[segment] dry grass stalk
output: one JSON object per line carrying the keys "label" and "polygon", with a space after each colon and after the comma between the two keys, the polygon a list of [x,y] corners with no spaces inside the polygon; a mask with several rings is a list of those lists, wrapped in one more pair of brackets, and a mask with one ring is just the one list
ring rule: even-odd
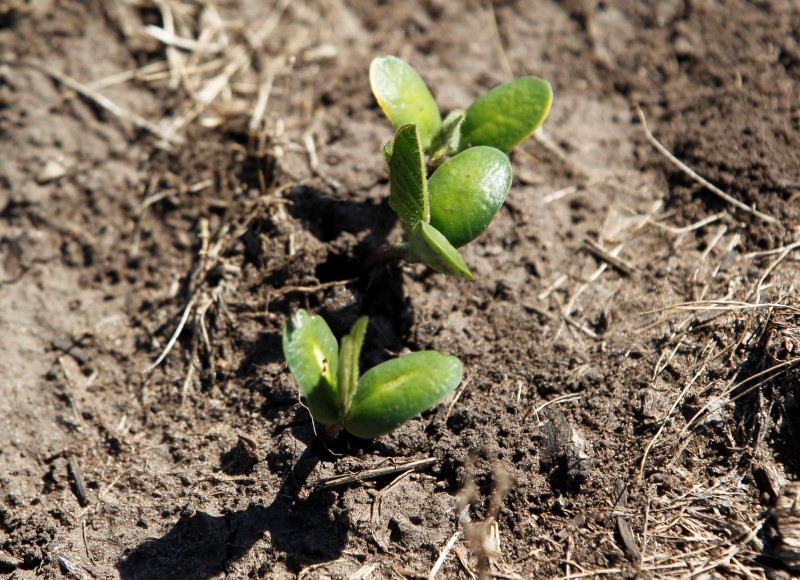
{"label": "dry grass stalk", "polygon": [[499,462],[495,464],[493,471],[494,480],[488,507],[482,521],[473,521],[470,517],[470,506],[480,502],[480,495],[473,476],[473,461],[470,456],[467,465],[467,476],[463,486],[457,497],[457,514],[470,551],[476,561],[476,566],[467,565],[467,569],[477,574],[482,580],[492,577],[516,579],[520,577],[500,564],[499,560],[501,555],[499,525],[498,520],[500,509],[513,483],[510,475]]}
{"label": "dry grass stalk", "polygon": [[[743,478],[758,467],[749,463],[769,451],[761,448],[772,425],[770,410],[780,403],[780,395],[800,364],[800,332],[796,331],[800,309],[796,303],[793,274],[788,271],[783,279],[777,276],[777,266],[800,245],[790,244],[768,254],[744,255],[748,259],[765,256],[778,256],[756,278],[756,284],[750,288],[728,285],[729,295],[726,299],[703,299],[675,304],[652,312],[723,313],[720,317],[705,318],[700,325],[686,326],[673,336],[676,346],[664,349],[655,366],[654,377],[663,371],[683,346],[686,351],[695,347],[690,329],[717,329],[715,347],[696,359],[690,380],[677,396],[656,434],[649,442],[639,467],[639,481],[645,480],[644,467],[656,446],[666,449],[653,464],[657,469],[648,479],[658,476],[658,488],[650,487],[646,520],[647,543],[642,542],[641,572],[669,578],[706,577],[717,574],[764,578],[764,570],[756,560],[765,552],[758,535],[766,515],[750,487],[742,483]],[[702,449],[703,439],[696,437],[704,427],[716,429],[732,454],[745,453],[726,474],[715,475],[706,481],[698,481],[695,474],[682,466],[694,463],[692,443]],[[710,382],[706,372],[713,361],[724,364],[728,377],[713,376]],[[690,414],[679,412],[690,390],[699,409]],[[739,428],[733,426],[732,408],[738,401],[737,408],[746,415],[737,419]],[[768,289],[763,282],[770,276],[776,278],[775,287]],[[726,246],[728,252],[739,242],[735,235]],[[752,301],[753,288],[762,290],[758,300]],[[772,300],[759,301],[769,289]],[[746,294],[747,300],[735,300],[734,294]],[[673,424],[684,421],[681,414],[687,417],[680,430]],[[750,439],[743,448],[742,435]],[[712,278],[720,269],[710,271]]]}
{"label": "dry grass stalk", "polygon": [[438,574],[448,555],[462,535],[462,532],[456,531],[450,538],[442,550],[434,565],[428,575],[428,580],[434,580]]}
{"label": "dry grass stalk", "polygon": [[415,471],[425,469],[439,462],[439,459],[433,458],[424,458],[401,463],[366,469],[357,473],[341,475],[320,479],[311,485],[312,491],[320,491],[360,483],[394,474],[401,474],[400,477],[405,477]]}
{"label": "dry grass stalk", "polygon": [[650,131],[647,125],[646,119],[640,106],[637,110],[639,118],[647,138],[650,143],[676,167],[701,184],[723,200],[737,208],[768,222],[775,222],[776,218],[748,206],[722,190],[701,176],[672,154],[664,145],[660,143]]}
{"label": "dry grass stalk", "polygon": [[176,141],[175,136],[164,131],[158,126],[145,118],[122,107],[90,86],[85,84],[38,61],[29,60],[23,63],[39,70],[75,92],[94,102],[98,106],[124,122],[130,123],[138,128],[143,129],[157,136],[167,145]]}
{"label": "dry grass stalk", "polygon": [[[625,240],[619,242],[611,249],[606,249],[604,255],[611,260],[616,259],[629,241],[633,240],[638,233],[647,225],[652,218],[661,208],[663,202],[657,201],[652,204],[648,213],[636,220],[631,226],[626,228],[624,232],[620,232],[620,238],[624,234]],[[580,296],[592,286],[609,267],[609,261],[604,261],[586,280],[578,284],[566,303],[561,310],[564,319],[564,323],[567,324]],[[563,323],[556,335],[556,340],[560,335],[563,327]],[[578,329],[584,331],[583,325],[578,324]],[[585,329],[590,331],[593,336],[595,333],[589,329]]]}
{"label": "dry grass stalk", "polygon": [[641,572],[652,573],[664,578],[684,578],[697,577],[715,570],[735,570],[745,576],[761,577],[761,570],[755,560],[762,549],[755,536],[762,524],[753,514],[758,512],[752,509],[753,498],[746,488],[740,484],[742,473],[735,470],[721,478],[695,483],[693,474],[676,467],[660,487],[663,491],[651,498],[652,506],[649,512],[648,554],[642,558]]}
{"label": "dry grass stalk", "polygon": [[291,0],[277,0],[272,9],[262,22],[254,27],[255,32],[249,35],[247,44],[242,43],[233,46],[228,49],[225,56],[227,62],[220,73],[208,80],[198,89],[191,94],[194,103],[188,112],[176,116],[167,122],[166,134],[171,135],[182,130],[198,117],[202,113],[230,86],[233,77],[248,67],[251,63],[254,52],[260,50],[263,44],[277,27],[283,15],[291,3]]}
{"label": "dry grass stalk", "polygon": [[800,483],[795,482],[786,486],[777,501],[772,511],[774,526],[778,535],[778,542],[775,552],[777,557],[792,571],[800,573]]}
{"label": "dry grass stalk", "polygon": [[682,227],[674,227],[663,224],[659,221],[652,220],[648,221],[651,225],[675,235],[682,235],[702,228],[723,218],[726,214],[722,212],[714,214],[696,222]]}
{"label": "dry grass stalk", "polygon": [[648,456],[652,448],[667,426],[673,414],[690,389],[696,382],[706,371],[708,361],[713,353],[713,345],[708,350],[709,352],[700,368],[687,383],[678,395],[670,409],[660,423],[659,429],[644,449],[637,476],[637,486],[641,486],[644,476],[644,471]]}

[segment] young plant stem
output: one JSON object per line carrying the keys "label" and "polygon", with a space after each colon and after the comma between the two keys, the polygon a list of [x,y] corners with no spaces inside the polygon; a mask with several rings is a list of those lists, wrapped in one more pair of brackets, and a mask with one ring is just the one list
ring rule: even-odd
{"label": "young plant stem", "polygon": [[381,246],[366,258],[364,265],[365,271],[369,271],[379,266],[381,266],[391,261],[406,258],[408,251],[408,245],[405,243],[397,243],[393,244],[385,244]]}

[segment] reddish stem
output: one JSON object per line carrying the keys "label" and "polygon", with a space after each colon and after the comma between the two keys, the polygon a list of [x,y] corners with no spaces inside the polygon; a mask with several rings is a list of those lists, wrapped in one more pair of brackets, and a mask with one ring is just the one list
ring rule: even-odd
{"label": "reddish stem", "polygon": [[398,243],[400,244],[386,244],[381,246],[366,258],[364,265],[366,270],[370,270],[374,268],[385,264],[390,261],[405,258],[408,252],[406,244]]}

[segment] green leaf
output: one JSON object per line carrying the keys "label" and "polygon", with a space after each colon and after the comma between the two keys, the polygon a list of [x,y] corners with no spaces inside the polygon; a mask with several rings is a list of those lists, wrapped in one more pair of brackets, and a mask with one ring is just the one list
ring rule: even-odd
{"label": "green leaf", "polygon": [[461,381],[463,373],[463,366],[458,358],[433,351],[424,351],[409,354],[383,363],[369,370],[361,377],[349,411],[344,420],[345,429],[354,435],[363,438],[374,438],[389,432],[405,422],[433,406],[456,388]]}
{"label": "green leaf", "polygon": [[441,126],[433,138],[429,150],[429,164],[434,167],[440,165],[446,157],[458,151],[461,138],[461,126],[465,119],[465,112],[461,110],[454,110],[446,117]]}
{"label": "green leaf", "polygon": [[393,140],[389,140],[383,145],[382,150],[387,165],[390,164],[393,151]]}
{"label": "green leaf", "polygon": [[441,118],[437,105],[424,81],[414,69],[402,60],[393,55],[374,59],[370,66],[369,75],[372,91],[379,105],[396,129],[404,125],[412,123],[416,124],[420,130],[423,147],[427,149],[441,122]]}
{"label": "green leaf", "polygon": [[549,112],[552,102],[552,88],[548,82],[533,76],[519,78],[490,90],[474,102],[467,110],[466,119],[462,126],[462,137],[460,146],[462,150],[470,146],[487,145],[507,152],[530,136],[542,123]]}
{"label": "green leaf", "polygon": [[469,243],[485,230],[503,204],[512,183],[512,168],[507,156],[495,147],[479,146],[467,150],[450,159],[435,171],[428,181],[429,200],[431,216],[430,224],[443,234],[452,245],[457,248]]}
{"label": "green leaf", "polygon": [[361,316],[356,321],[348,334],[341,339],[339,351],[338,386],[341,399],[339,407],[343,416],[349,407],[360,375],[359,366],[359,360],[369,320],[368,316]]}
{"label": "green leaf", "polygon": [[470,271],[462,257],[442,233],[432,226],[424,222],[419,222],[415,228],[411,231],[409,240],[407,262],[421,262],[441,273],[470,280],[475,280],[474,276]]}
{"label": "green leaf", "polygon": [[340,416],[338,404],[339,398],[337,384],[339,357],[337,342],[326,322],[320,316],[310,316],[307,311],[300,309],[287,321],[283,335],[283,350],[290,371],[296,381],[310,411],[315,420],[321,423],[336,423],[340,421]]}
{"label": "green leaf", "polygon": [[390,191],[390,205],[399,215],[407,230],[411,230],[420,221],[428,222],[430,218],[426,173],[423,154],[417,127],[410,123],[398,129],[393,144],[392,154],[389,163]]}

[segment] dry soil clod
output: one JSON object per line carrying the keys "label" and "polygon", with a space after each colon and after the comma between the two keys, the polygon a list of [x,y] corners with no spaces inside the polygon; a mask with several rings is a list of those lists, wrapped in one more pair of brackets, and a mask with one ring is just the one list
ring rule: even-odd
{"label": "dry soil clod", "polygon": [[555,486],[566,485],[570,487],[578,487],[587,481],[591,474],[594,462],[588,453],[589,447],[585,440],[578,430],[568,423],[563,414],[558,410],[553,410],[546,413],[546,421],[540,426],[543,436],[540,460],[540,470],[547,474],[551,484]]}

